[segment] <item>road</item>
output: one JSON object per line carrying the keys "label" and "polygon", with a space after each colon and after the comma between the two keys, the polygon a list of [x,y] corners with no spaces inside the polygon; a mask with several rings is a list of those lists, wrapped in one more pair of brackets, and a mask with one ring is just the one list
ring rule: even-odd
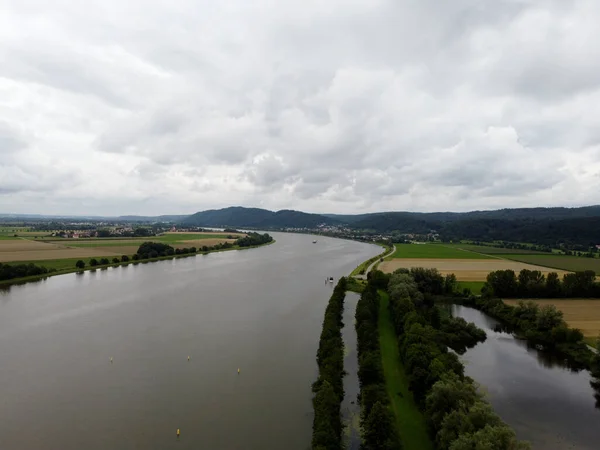
{"label": "road", "polygon": [[365,279],[367,278],[367,274],[372,270],[375,265],[379,263],[381,258],[384,258],[392,254],[396,251],[396,247],[393,244],[391,252],[383,252],[380,256],[380,258],[376,259],[373,263],[369,265],[365,272],[365,274],[361,275],[360,274],[355,276],[355,278],[360,279]]}

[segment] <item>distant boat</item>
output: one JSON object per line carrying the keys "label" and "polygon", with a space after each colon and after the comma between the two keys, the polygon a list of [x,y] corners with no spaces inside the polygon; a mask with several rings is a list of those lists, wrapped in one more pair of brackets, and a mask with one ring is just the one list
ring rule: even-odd
{"label": "distant boat", "polygon": [[317,240],[313,240],[312,242],[313,244],[317,243]]}
{"label": "distant boat", "polygon": [[330,277],[329,280],[330,283],[333,283],[334,279],[333,277]]}

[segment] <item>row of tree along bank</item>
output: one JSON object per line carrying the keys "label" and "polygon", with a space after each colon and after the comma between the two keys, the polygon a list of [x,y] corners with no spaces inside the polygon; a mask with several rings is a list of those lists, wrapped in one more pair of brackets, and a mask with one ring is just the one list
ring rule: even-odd
{"label": "row of tree along bank", "polygon": [[52,273],[57,271],[53,268],[49,269],[45,267],[35,265],[31,263],[25,264],[4,264],[0,263],[0,281],[16,279],[25,277],[38,276]]}
{"label": "row of tree along bank", "polygon": [[[130,257],[128,255],[124,255],[120,258],[113,258],[112,264],[126,263],[131,260],[136,261],[177,256],[193,255],[197,253],[205,253],[236,248],[245,248],[258,246],[273,242],[273,238],[267,234],[249,233],[248,235],[238,239],[234,243],[224,242],[212,246],[208,246],[183,248],[175,248],[167,244],[149,241],[142,243],[135,254]],[[100,265],[109,265],[111,262],[106,257],[99,260],[92,258],[88,263],[91,268]],[[78,260],[75,265],[79,270],[85,268],[86,262],[82,260]]]}
{"label": "row of tree along bank", "polygon": [[362,439],[362,448],[371,450],[382,449],[400,449],[400,444],[390,408],[390,400],[386,389],[383,369],[378,326],[379,308],[379,299],[376,283],[370,279],[358,302],[355,316],[356,320],[355,325],[357,334],[359,371]]}
{"label": "row of tree along bank", "polygon": [[420,269],[412,270],[400,269],[390,275],[375,273],[370,277],[382,281],[388,277],[387,289],[390,297],[389,309],[399,341],[400,358],[408,375],[409,385],[417,404],[424,414],[430,435],[438,450],[471,450],[475,449],[506,450],[527,449],[528,444],[517,441],[515,434],[494,412],[489,404],[478,391],[472,380],[464,375],[464,367],[455,353],[449,351],[449,347],[459,353],[485,339],[485,332],[461,319],[455,319],[442,313],[434,303],[432,294],[445,291],[447,280],[434,269]]}
{"label": "row of tree along bank", "polygon": [[481,310],[490,316],[513,328],[518,334],[533,344],[542,346],[546,350],[554,351],[567,359],[572,369],[577,370],[590,368],[593,353],[583,340],[583,333],[578,329],[568,327],[563,318],[563,313],[553,305],[545,305],[541,306],[533,302],[520,302],[515,306],[506,305],[501,299],[487,296],[476,297],[470,296],[459,300],[461,304]]}
{"label": "row of tree along bank", "polygon": [[343,383],[344,369],[344,347],[341,330],[344,325],[342,320],[346,287],[346,278],[341,278],[337,284],[326,308],[317,356],[319,375],[312,388],[314,395],[313,401],[314,415],[313,425],[312,448],[322,450],[339,450],[342,445],[342,432],[341,405],[344,395]]}
{"label": "row of tree along bank", "polygon": [[557,273],[552,272],[545,276],[540,271],[523,269],[517,274],[512,270],[499,270],[488,274],[486,283],[482,291],[482,295],[509,298],[600,298],[600,282],[595,281],[596,274],[592,270],[565,274],[561,281]]}
{"label": "row of tree along bank", "polygon": [[30,263],[26,264],[8,264],[0,263],[0,282],[7,281],[3,284],[19,283],[37,280],[47,276],[63,274],[76,271],[82,271],[88,268],[100,268],[115,265],[124,265],[141,261],[155,261],[199,254],[205,254],[218,251],[256,247],[274,242],[271,235],[250,232],[247,236],[237,239],[234,243],[224,242],[211,246],[207,246],[183,248],[175,248],[167,244],[149,241],[141,244],[135,254],[110,258],[90,258],[87,262],[82,259],[76,261],[73,269],[63,269],[49,268]]}

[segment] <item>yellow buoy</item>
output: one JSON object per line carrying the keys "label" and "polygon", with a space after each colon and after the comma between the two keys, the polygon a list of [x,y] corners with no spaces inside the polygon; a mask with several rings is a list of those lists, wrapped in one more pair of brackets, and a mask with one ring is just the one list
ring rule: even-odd
{"label": "yellow buoy", "polygon": [[190,356],[189,357],[188,355],[187,360],[190,361]]}
{"label": "yellow buoy", "polygon": [[179,439],[180,436],[180,429],[177,429],[176,434]]}
{"label": "yellow buoy", "polygon": [[240,368],[238,368],[238,375],[240,372]]}
{"label": "yellow buoy", "polygon": [[113,361],[113,357],[111,357],[110,360],[111,364]]}

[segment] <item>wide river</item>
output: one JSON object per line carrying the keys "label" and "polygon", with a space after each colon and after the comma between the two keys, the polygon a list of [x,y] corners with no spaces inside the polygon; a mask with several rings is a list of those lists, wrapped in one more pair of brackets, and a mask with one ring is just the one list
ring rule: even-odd
{"label": "wide river", "polygon": [[[0,291],[0,449],[211,449],[304,450],[310,447],[312,421],[311,386],[316,377],[316,352],[325,308],[333,287],[324,279],[332,275],[337,280],[365,260],[381,252],[381,247],[349,241],[320,237],[315,245],[312,236],[274,233],[276,244],[256,249],[228,252],[61,276]],[[182,430],[177,441],[176,430]]]}
{"label": "wide river", "polygon": [[519,438],[530,441],[534,449],[545,450],[596,450],[600,448],[600,410],[595,408],[594,392],[590,385],[590,377],[587,371],[575,373],[564,367],[560,362],[516,339],[510,334],[493,331],[498,322],[477,310],[460,306],[453,306],[453,314],[475,324],[487,332],[486,341],[467,351],[462,358],[466,366],[466,373],[481,384],[495,410],[516,432]]}

